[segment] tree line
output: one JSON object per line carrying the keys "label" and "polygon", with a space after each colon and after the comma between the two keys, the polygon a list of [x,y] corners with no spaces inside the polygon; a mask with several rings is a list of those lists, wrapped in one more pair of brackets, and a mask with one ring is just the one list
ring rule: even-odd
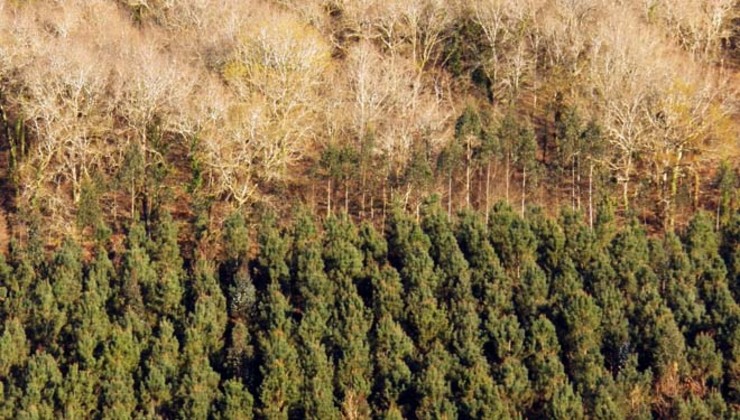
{"label": "tree line", "polygon": [[590,227],[584,215],[566,205],[555,219],[530,206],[523,219],[520,210],[500,201],[488,213],[463,210],[450,219],[444,200],[426,199],[416,215],[393,203],[381,231],[368,222],[356,224],[344,215],[319,220],[306,208],[297,208],[289,221],[280,222],[268,212],[249,219],[240,211],[227,217],[222,229],[193,229],[197,236],[178,242],[181,225],[162,209],[148,223],[132,222],[122,243],[115,241],[101,214],[91,217],[92,246],[83,246],[71,237],[49,254],[34,228],[24,244],[12,243],[9,257],[0,259],[0,417],[7,418],[354,418],[730,418],[737,415],[740,394],[740,212],[716,229],[714,215],[699,212],[681,232],[649,237],[639,222],[617,225],[610,201],[599,202]]}

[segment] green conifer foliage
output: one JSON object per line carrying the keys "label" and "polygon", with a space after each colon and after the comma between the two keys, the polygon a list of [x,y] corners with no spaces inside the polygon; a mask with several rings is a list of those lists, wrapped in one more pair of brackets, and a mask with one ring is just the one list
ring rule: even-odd
{"label": "green conifer foliage", "polygon": [[63,383],[63,376],[56,361],[50,354],[41,352],[33,355],[29,360],[25,370],[23,382],[24,386],[22,396],[18,402],[17,411],[13,416],[20,418],[55,418],[59,414],[56,408],[57,395]]}
{"label": "green conifer foliage", "polygon": [[211,366],[207,351],[207,344],[202,337],[203,331],[197,326],[187,326],[185,333],[185,341],[183,349],[181,377],[176,395],[178,411],[178,417],[185,418],[207,418],[212,415],[215,404],[221,397],[218,387],[219,381],[219,376]]}
{"label": "green conifer foliage", "polygon": [[666,256],[664,264],[657,268],[656,272],[660,273],[662,280],[661,288],[664,292],[666,301],[683,332],[692,335],[704,325],[706,309],[704,303],[701,299],[697,288],[696,279],[692,274],[691,263],[678,237],[672,233],[667,233],[663,242]]}
{"label": "green conifer foliage", "polygon": [[63,384],[58,392],[58,397],[60,406],[65,418],[88,418],[92,417],[97,413],[98,405],[98,401],[99,373],[93,370],[81,370],[77,364],[72,364],[69,368],[64,378]]}
{"label": "green conifer foliage", "polygon": [[122,268],[119,281],[119,288],[114,299],[115,305],[121,315],[128,310],[141,314],[145,314],[144,297],[149,301],[153,296],[157,281],[157,274],[152,266],[147,250],[147,239],[143,225],[135,221],[130,227],[126,243],[126,251],[123,257]]}
{"label": "green conifer foliage", "polygon": [[179,344],[172,323],[166,319],[162,319],[159,324],[157,334],[152,340],[148,354],[142,363],[143,367],[140,395],[142,410],[150,417],[175,415],[174,404],[174,399],[178,384],[180,371]]}
{"label": "green conifer foliage", "polygon": [[737,211],[730,221],[725,226],[723,230],[720,252],[724,260],[728,270],[728,281],[736,302],[740,301],[740,211]]}
{"label": "green conifer foliage", "polygon": [[375,413],[379,415],[397,406],[399,397],[410,388],[412,377],[412,373],[408,363],[412,358],[414,349],[412,340],[406,334],[399,324],[395,321],[390,313],[384,312],[377,318],[372,332],[373,364],[374,368],[373,373],[374,380],[372,400]]}
{"label": "green conifer foliage", "polygon": [[422,368],[415,379],[415,387],[418,404],[415,411],[416,418],[455,419],[458,414],[453,398],[449,379],[447,373],[450,362],[448,353],[444,350],[439,342],[435,342],[424,359]]}
{"label": "green conifer foliage", "polygon": [[688,357],[690,376],[702,390],[708,387],[716,389],[722,382],[722,357],[716,348],[716,345],[713,338],[706,334],[700,334],[696,337],[695,344],[688,351]]}
{"label": "green conifer foliage", "polygon": [[269,285],[264,297],[263,306],[264,317],[268,321],[258,339],[262,380],[259,386],[260,413],[267,419],[287,419],[292,411],[296,409],[299,398],[299,365],[298,354],[292,341],[293,323],[289,317],[292,310],[287,300],[280,290],[280,285],[274,280]]}
{"label": "green conifer foliage", "polygon": [[560,359],[561,348],[557,338],[555,326],[545,316],[541,315],[532,322],[526,342],[527,354],[525,361],[532,379],[532,389],[535,399],[535,414],[542,414],[546,404],[553,399],[555,395],[564,385],[567,379],[563,365]]}
{"label": "green conifer foliage", "polygon": [[563,312],[563,316],[566,326],[564,345],[568,372],[577,384],[579,392],[588,401],[593,401],[600,381],[605,376],[604,361],[600,351],[602,340],[600,327],[602,316],[602,312],[591,297],[581,290],[570,297],[568,303]]}
{"label": "green conifer foliage", "polygon": [[135,338],[131,327],[122,327],[118,325],[114,325],[110,333],[110,337],[103,354],[101,381],[102,414],[103,418],[128,418],[132,417],[137,405],[135,390],[135,379],[134,374],[139,362],[141,349]]}
{"label": "green conifer foliage", "polygon": [[239,380],[229,379],[223,385],[223,398],[220,403],[220,410],[216,418],[227,420],[251,420],[253,417],[253,397]]}
{"label": "green conifer foliage", "polygon": [[371,384],[370,379],[371,367],[369,351],[368,335],[371,327],[370,311],[365,306],[354,284],[354,279],[360,276],[362,268],[362,255],[355,245],[359,239],[354,227],[346,219],[341,220],[331,217],[325,222],[324,259],[328,278],[336,287],[335,305],[333,315],[333,327],[331,335],[334,346],[334,360],[336,368],[335,380],[337,393],[345,416],[352,418],[363,417],[369,415],[368,401]]}
{"label": "green conifer foliage", "polygon": [[301,314],[301,321],[298,327],[296,339],[301,367],[302,381],[300,389],[300,404],[304,416],[311,418],[323,418],[330,419],[338,417],[338,412],[334,405],[334,366],[328,354],[326,345],[329,341],[329,323],[334,299],[332,285],[327,278],[324,269],[321,244],[312,217],[307,212],[299,212],[295,219],[292,234],[292,247],[290,253],[291,276],[296,293],[294,297]]}
{"label": "green conifer foliage", "polygon": [[489,236],[490,242],[497,253],[503,265],[509,272],[511,276],[518,279],[520,275],[521,269],[525,262],[535,260],[537,243],[536,239],[527,222],[517,215],[507,203],[499,202],[494,207],[488,222]]}
{"label": "green conifer foliage", "polygon": [[152,266],[158,278],[147,296],[146,305],[159,316],[166,316],[175,321],[181,321],[183,316],[182,301],[184,293],[183,272],[183,262],[178,243],[178,228],[169,212],[160,212],[153,229],[153,240],[151,244]]}
{"label": "green conifer foliage", "polygon": [[405,320],[410,335],[414,341],[420,354],[426,354],[431,348],[433,343],[442,337],[448,330],[447,318],[443,308],[439,305],[436,293],[439,283],[438,277],[434,271],[434,265],[429,253],[430,241],[415,222],[396,208],[389,219],[387,228],[388,234],[390,261],[399,272],[404,286],[405,298]]}
{"label": "green conifer foliage", "polygon": [[584,419],[585,417],[583,410],[583,407],[577,393],[573,390],[573,386],[568,381],[559,386],[556,390],[551,401],[549,409],[549,418],[560,420],[573,419]]}

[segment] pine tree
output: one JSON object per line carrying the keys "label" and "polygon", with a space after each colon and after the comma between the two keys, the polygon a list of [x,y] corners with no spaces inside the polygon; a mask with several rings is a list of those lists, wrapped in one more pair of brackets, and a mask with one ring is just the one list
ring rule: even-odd
{"label": "pine tree", "polygon": [[578,291],[568,299],[568,303],[564,309],[563,315],[566,327],[566,331],[564,343],[566,364],[569,374],[574,380],[581,395],[589,402],[593,402],[599,383],[605,375],[603,356],[600,351],[602,338],[600,329],[602,313],[591,297],[582,291]]}
{"label": "pine tree", "polygon": [[334,347],[334,357],[336,368],[335,380],[337,393],[345,416],[352,418],[360,418],[369,415],[368,399],[370,392],[370,378],[371,366],[367,337],[371,327],[370,315],[358,293],[353,280],[360,276],[362,268],[362,255],[355,245],[359,239],[353,226],[346,220],[339,220],[331,217],[325,222],[324,257],[327,276],[332,283],[336,285],[336,293],[333,317],[334,328],[331,334]]}
{"label": "pine tree", "polygon": [[449,379],[446,373],[449,369],[449,356],[439,342],[435,342],[423,360],[423,365],[415,380],[415,386],[418,404],[415,410],[416,418],[457,419],[457,410],[454,403]]}
{"label": "pine tree", "polygon": [[717,349],[713,338],[706,334],[699,334],[695,340],[695,344],[688,351],[688,359],[690,372],[690,376],[701,389],[712,388],[716,389],[722,384],[722,364],[723,360],[722,356]]}
{"label": "pine tree", "polygon": [[119,286],[114,294],[114,304],[119,315],[123,315],[127,311],[132,311],[142,315],[146,314],[143,298],[152,296],[157,280],[157,275],[152,266],[147,250],[147,239],[143,225],[136,221],[130,226],[126,243],[126,251],[123,257],[122,270],[119,279]]}
{"label": "pine tree", "polygon": [[298,355],[292,340],[293,325],[289,316],[292,311],[276,280],[268,285],[263,302],[263,315],[266,323],[258,339],[260,357],[262,361],[260,369],[262,381],[259,387],[260,413],[267,419],[287,419],[296,407],[299,400],[299,390],[297,378],[300,378]]}
{"label": "pine tree", "polygon": [[16,318],[5,318],[3,321],[2,335],[0,335],[0,378],[10,378],[12,370],[20,368],[25,365],[29,357],[30,351],[29,343],[22,323]]}
{"label": "pine tree", "polygon": [[460,248],[469,264],[473,295],[478,299],[482,315],[481,323],[496,319],[504,313],[513,310],[513,290],[496,254],[488,239],[488,234],[486,226],[475,213],[468,212],[462,212],[456,235]]}
{"label": "pine tree", "polygon": [[160,213],[153,228],[151,248],[152,262],[153,269],[157,276],[156,282],[145,296],[147,297],[146,305],[159,316],[166,316],[175,321],[181,321],[183,316],[182,303],[184,293],[183,276],[184,278],[183,263],[178,243],[178,228],[169,212],[164,211]]}
{"label": "pine tree", "polygon": [[549,412],[549,418],[561,420],[572,419],[585,419],[583,407],[577,393],[573,391],[573,387],[569,382],[565,382],[557,388],[550,403]]}
{"label": "pine tree", "polygon": [[23,394],[18,402],[17,411],[14,416],[20,418],[55,418],[59,414],[55,406],[56,396],[62,386],[63,380],[63,376],[55,359],[49,353],[38,353],[31,356],[25,369],[23,383],[24,385]]}
{"label": "pine tree", "polygon": [[517,314],[522,321],[528,326],[538,315],[546,310],[549,302],[549,285],[546,275],[536,264],[528,263],[524,268],[520,283],[515,290],[515,298]]}
{"label": "pine tree", "polygon": [[[672,311],[677,322],[685,334],[693,335],[705,324],[706,308],[704,303],[701,299],[697,288],[696,279],[691,272],[691,264],[678,237],[674,234],[669,232],[665,237],[662,244],[665,251],[665,263],[661,266],[656,268],[656,272],[661,274],[662,282],[661,289],[665,292],[666,302]],[[650,259],[654,261],[658,259],[654,257]]]}
{"label": "pine tree", "polygon": [[225,420],[249,420],[253,418],[253,397],[239,380],[231,379],[223,383],[223,398],[220,404],[220,411],[216,417]]}
{"label": "pine tree", "polygon": [[131,326],[123,327],[115,324],[110,333],[110,337],[103,352],[101,382],[102,418],[129,418],[133,416],[137,404],[134,373],[139,362],[141,349],[134,336]]}
{"label": "pine tree", "polygon": [[208,344],[202,335],[204,332],[199,324],[189,321],[190,325],[186,328],[183,349],[181,377],[176,395],[177,416],[183,418],[207,418],[213,414],[214,404],[222,398],[218,389],[219,375],[211,366],[208,353]]}
{"label": "pine tree", "polygon": [[557,392],[563,392],[562,388],[566,385],[567,377],[560,356],[561,349],[557,338],[555,326],[545,316],[540,315],[532,323],[529,329],[526,344],[528,357],[525,360],[532,379],[532,390],[535,397],[534,415],[542,415],[546,404],[554,399]]}
{"label": "pine tree", "polygon": [[62,385],[57,394],[58,400],[64,414],[64,418],[90,418],[97,414],[98,406],[98,391],[100,384],[100,380],[98,372],[91,370],[81,370],[77,364],[71,364],[68,368]]}
{"label": "pine tree", "polygon": [[179,343],[174,334],[174,329],[170,321],[164,319],[159,322],[157,336],[153,338],[146,359],[142,362],[143,367],[141,389],[139,393],[143,410],[148,416],[171,416],[175,415],[174,406],[174,399],[178,384],[180,371],[179,348]]}
{"label": "pine tree", "polygon": [[508,204],[500,202],[495,205],[488,221],[489,239],[491,244],[496,251],[502,263],[512,277],[518,279],[523,265],[527,261],[533,261],[536,257],[536,239],[527,222],[516,214]]}
{"label": "pine tree", "polygon": [[389,312],[384,312],[377,317],[372,333],[372,351],[374,368],[373,373],[374,382],[372,396],[374,411],[376,415],[380,415],[398,404],[399,398],[410,388],[412,381],[412,374],[409,363],[412,359],[414,349],[412,340],[406,334]]}
{"label": "pine tree", "polygon": [[430,350],[434,342],[442,337],[447,330],[447,319],[444,310],[440,306],[436,297],[436,293],[439,283],[432,260],[429,255],[429,239],[424,235],[419,226],[396,208],[389,219],[387,229],[387,236],[389,244],[389,259],[401,276],[406,298],[404,319],[410,335],[420,353],[424,354]]}
{"label": "pine tree", "polygon": [[297,331],[297,338],[302,378],[300,403],[304,416],[311,418],[338,418],[338,413],[334,405],[333,379],[334,375],[332,362],[329,358],[326,346],[330,332],[328,328],[334,299],[332,285],[325,275],[321,246],[312,217],[308,213],[300,212],[295,218],[292,235],[293,239],[290,255],[291,261],[291,276],[294,285],[296,305],[302,309],[301,322]]}

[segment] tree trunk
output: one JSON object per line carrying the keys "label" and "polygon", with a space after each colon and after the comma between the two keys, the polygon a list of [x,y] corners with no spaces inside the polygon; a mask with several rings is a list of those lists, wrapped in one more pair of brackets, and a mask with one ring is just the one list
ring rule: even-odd
{"label": "tree trunk", "polygon": [[572,156],[571,173],[571,204],[572,210],[575,210],[576,206],[576,195],[575,188],[576,190],[575,163],[575,155]]}
{"label": "tree trunk", "polygon": [[387,179],[383,179],[382,200],[382,224],[385,225],[386,216],[387,208]]}
{"label": "tree trunk", "polygon": [[371,221],[374,220],[374,197],[371,193],[370,196],[370,201],[369,205],[370,211],[370,219]]}
{"label": "tree trunk", "polygon": [[581,186],[581,169],[580,165],[581,161],[579,156],[576,160],[576,196],[577,208],[580,212],[581,208],[582,195]]}
{"label": "tree trunk", "polygon": [[466,207],[470,209],[470,195],[471,185],[470,187],[471,179],[471,154],[470,143],[469,138],[466,142]]}
{"label": "tree trunk", "polygon": [[130,211],[132,221],[133,220],[135,220],[135,183],[132,179],[131,186],[131,206]]}
{"label": "tree trunk", "polygon": [[694,210],[698,209],[701,190],[700,192],[701,186],[701,182],[699,172],[698,170],[694,170],[694,191],[693,204]]}
{"label": "tree trunk", "polygon": [[589,168],[589,225],[592,231],[593,229],[593,218],[594,220],[593,213],[593,176],[593,162],[591,162]]}
{"label": "tree trunk", "polygon": [[506,197],[507,203],[509,202],[510,198],[509,192],[510,188],[510,153],[507,153],[506,158]]}
{"label": "tree trunk", "polygon": [[328,218],[331,213],[331,201],[332,191],[331,180],[330,178],[327,182],[327,208],[326,217]]}
{"label": "tree trunk", "polygon": [[521,210],[521,215],[523,219],[525,214],[526,190],[526,185],[527,173],[526,168],[527,167],[523,168],[522,189]]}
{"label": "tree trunk", "polygon": [[349,187],[348,182],[345,182],[345,214],[349,215],[348,207],[349,205]]}
{"label": "tree trunk", "polygon": [[452,218],[451,217],[452,205],[452,175],[451,172],[448,178],[448,219]]}
{"label": "tree trunk", "polygon": [[488,220],[490,208],[490,177],[491,165],[490,160],[487,164],[486,175],[486,183],[485,206],[485,210],[486,220]]}
{"label": "tree trunk", "polygon": [[631,169],[631,154],[628,158],[627,163],[624,170],[623,177],[623,199],[624,211],[626,214],[629,210],[629,185]]}

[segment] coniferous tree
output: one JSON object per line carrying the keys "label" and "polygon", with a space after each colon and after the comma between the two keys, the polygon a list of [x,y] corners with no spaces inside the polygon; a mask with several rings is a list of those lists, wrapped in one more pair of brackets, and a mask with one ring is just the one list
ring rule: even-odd
{"label": "coniferous tree", "polygon": [[313,220],[309,214],[301,212],[295,218],[292,235],[293,237],[291,253],[291,272],[297,299],[297,306],[302,309],[301,321],[296,333],[301,367],[302,382],[300,392],[300,403],[304,416],[312,418],[338,418],[338,413],[334,405],[333,381],[334,375],[332,362],[328,355],[326,345],[329,341],[329,332],[328,328],[333,300],[332,285],[325,275],[321,246]]}
{"label": "coniferous tree", "polygon": [[351,418],[357,418],[369,415],[370,374],[371,370],[369,347],[367,337],[371,327],[370,314],[359,295],[353,280],[360,276],[362,268],[362,255],[355,245],[359,239],[353,226],[346,220],[330,218],[325,222],[324,259],[328,278],[336,287],[335,307],[333,313],[334,328],[331,334],[334,349],[334,362],[336,367],[335,380],[337,395],[340,401],[344,415]]}
{"label": "coniferous tree", "polygon": [[415,414],[417,418],[427,418],[450,419],[456,418],[458,414],[453,398],[449,378],[447,374],[450,362],[448,353],[444,350],[439,342],[434,342],[423,360],[423,365],[415,381],[415,389],[418,400]]}
{"label": "coniferous tree", "polygon": [[406,297],[404,318],[410,335],[414,341],[417,348],[422,355],[430,350],[432,343],[441,338],[447,330],[447,316],[438,302],[436,293],[440,282],[434,270],[433,262],[429,255],[429,240],[423,233],[420,227],[398,209],[394,209],[389,219],[387,229],[387,235],[389,243],[389,260],[399,272],[404,286],[404,292]]}
{"label": "coniferous tree", "polygon": [[178,243],[178,228],[169,212],[164,211],[160,213],[153,227],[153,239],[151,243],[152,266],[157,276],[157,280],[147,298],[147,304],[158,316],[166,316],[175,321],[181,321],[183,316],[182,301],[184,295],[183,272],[183,262]]}
{"label": "coniferous tree", "polygon": [[226,289],[228,319],[224,366],[228,373],[228,377],[241,379],[246,386],[253,385],[256,376],[254,359],[253,332],[248,327],[256,320],[257,312],[257,291],[249,271],[249,235],[244,216],[238,211],[230,215],[224,223],[223,242],[227,260],[220,267],[220,274],[221,286]]}
{"label": "coniferous tree", "polygon": [[451,376],[453,380],[453,391],[460,405],[461,415],[474,418],[491,416],[495,413],[494,408],[499,402],[489,374],[490,368],[482,352],[483,342],[480,329],[480,322],[477,312],[477,302],[473,294],[467,263],[453,233],[451,225],[435,201],[426,206],[422,226],[431,243],[430,254],[435,262],[438,275],[442,282],[439,291],[440,302],[447,302],[446,312],[448,313],[452,330],[450,345],[453,355]]}
{"label": "coniferous tree", "polygon": [[683,332],[688,336],[693,336],[705,323],[706,307],[699,295],[696,282],[696,278],[692,276],[690,260],[685,252],[679,238],[670,231],[663,241],[665,253],[665,263],[655,271],[661,273],[662,282],[661,289],[666,297],[666,301]]}
{"label": "coniferous tree", "polygon": [[133,222],[129,230],[126,243],[126,251],[123,257],[122,268],[114,299],[114,304],[120,316],[129,310],[139,314],[146,314],[143,298],[152,296],[157,280],[157,275],[152,266],[147,250],[147,239],[143,225],[138,222]]}
{"label": "coniferous tree", "polygon": [[563,312],[563,316],[566,326],[566,331],[564,343],[568,372],[577,384],[579,393],[585,398],[587,403],[593,404],[599,383],[605,375],[603,356],[600,351],[602,338],[600,329],[602,312],[590,296],[582,291],[578,291],[569,298]]}
{"label": "coniferous tree", "polygon": [[102,418],[128,418],[133,416],[137,405],[135,389],[135,378],[134,374],[140,358],[141,348],[135,337],[131,326],[124,326],[114,325],[110,333],[110,337],[103,352],[101,380]]}
{"label": "coniferous tree", "polygon": [[89,418],[97,413],[98,405],[98,395],[97,390],[99,386],[99,373],[93,370],[80,369],[76,363],[70,365],[64,377],[63,383],[58,391],[57,396],[61,410],[65,418]]}
{"label": "coniferous tree", "polygon": [[474,297],[478,299],[482,315],[481,323],[497,319],[502,315],[513,309],[513,291],[509,280],[502,267],[497,255],[488,239],[488,233],[485,223],[476,215],[469,212],[464,212],[461,217],[456,235],[461,249],[470,267],[471,285]]}
{"label": "coniferous tree", "polygon": [[534,260],[537,245],[535,237],[526,221],[517,215],[509,205],[499,201],[495,206],[488,221],[489,237],[490,242],[496,251],[504,266],[513,278],[518,279],[521,273],[521,269],[525,262]]}
{"label": "coniferous tree", "polygon": [[187,418],[206,418],[212,414],[213,405],[221,398],[218,387],[219,381],[219,374],[214,371],[209,359],[207,338],[203,337],[202,325],[195,324],[186,327],[183,348],[181,376],[176,396],[177,400],[178,417]]}
{"label": "coniferous tree", "polygon": [[296,379],[300,377],[298,371],[299,364],[297,352],[292,341],[293,324],[290,315],[292,311],[277,282],[273,281],[269,285],[263,301],[263,316],[265,320],[264,329],[258,338],[261,363],[260,369],[262,380],[259,388],[260,412],[264,417],[272,419],[287,419],[292,411],[296,409],[299,398],[299,383]]}
{"label": "coniferous tree", "polygon": [[63,377],[56,360],[50,354],[41,352],[31,356],[25,369],[23,382],[24,386],[22,395],[17,404],[17,410],[13,417],[24,418],[55,418],[58,413],[55,403],[57,394],[62,387]]}
{"label": "coniferous tree", "polygon": [[226,420],[249,420],[253,418],[253,397],[239,380],[229,379],[223,385],[223,398],[220,403],[220,410],[215,417]]}
{"label": "coniferous tree", "polygon": [[142,380],[140,386],[140,403],[145,414],[153,417],[160,416],[171,416],[175,414],[174,400],[179,380],[180,368],[179,349],[180,345],[175,335],[175,330],[170,320],[162,319],[159,324],[156,337],[152,339],[146,358],[142,362]]}

